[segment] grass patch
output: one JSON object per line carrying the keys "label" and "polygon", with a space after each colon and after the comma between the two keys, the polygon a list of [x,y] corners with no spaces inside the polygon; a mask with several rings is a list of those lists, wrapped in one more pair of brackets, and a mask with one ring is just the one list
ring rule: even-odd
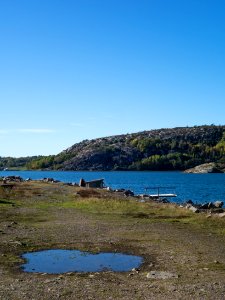
{"label": "grass patch", "polygon": [[15,203],[11,201],[5,200],[0,199],[0,207],[10,205],[15,205]]}
{"label": "grass patch", "polygon": [[191,214],[190,217],[185,219],[186,218],[181,219],[180,222],[185,224],[190,225],[196,228],[213,233],[216,233],[221,235],[225,235],[225,219],[222,219],[215,216],[209,217],[211,218],[207,218],[207,216],[205,213],[202,213],[198,214]]}
{"label": "grass patch", "polygon": [[178,223],[183,224],[190,225],[195,228],[210,232],[225,235],[225,219],[220,219],[215,217],[207,218],[205,213],[195,214],[188,210],[184,209],[172,204],[165,204],[152,202],[148,203],[140,203],[133,200],[121,199],[115,199],[83,198],[74,200],[66,201],[60,204],[59,205],[65,208],[73,209],[77,209],[87,213],[103,215],[119,215],[128,218],[132,218],[141,220],[145,222],[157,222]]}
{"label": "grass patch", "polygon": [[186,210],[182,210],[174,205],[163,204],[153,203],[139,203],[132,199],[119,199],[85,198],[80,198],[56,204],[58,207],[58,205],[65,208],[77,209],[88,213],[99,214],[111,214],[122,215],[125,217],[129,217],[143,219],[171,219],[185,219],[191,217],[192,213]]}
{"label": "grass patch", "polygon": [[23,262],[23,259],[20,257],[16,255],[9,253],[5,254],[0,256],[0,263],[2,264],[11,265],[21,263]]}
{"label": "grass patch", "polygon": [[85,212],[97,214],[122,214],[137,211],[139,208],[136,202],[127,200],[111,199],[88,198],[83,198],[81,199],[72,200],[61,203],[60,207],[61,206],[65,208],[72,208],[80,210]]}

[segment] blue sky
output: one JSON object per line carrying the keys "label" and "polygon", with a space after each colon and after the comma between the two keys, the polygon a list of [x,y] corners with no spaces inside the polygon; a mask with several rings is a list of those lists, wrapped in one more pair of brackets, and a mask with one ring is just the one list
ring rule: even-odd
{"label": "blue sky", "polygon": [[138,1],[128,0],[0,0],[0,156],[18,156],[56,154],[80,140],[166,127],[187,126],[206,124],[224,124],[225,98],[225,1],[191,0],[158,0]]}

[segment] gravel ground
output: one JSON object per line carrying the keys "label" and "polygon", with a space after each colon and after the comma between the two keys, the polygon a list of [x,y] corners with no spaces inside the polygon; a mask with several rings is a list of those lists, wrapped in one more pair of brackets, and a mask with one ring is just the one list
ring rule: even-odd
{"label": "gravel ground", "polygon": [[[75,188],[58,184],[22,183],[16,185],[13,192],[8,194],[1,190],[0,200],[0,276],[0,299],[4,300],[41,299],[151,299],[225,299],[225,240],[223,232],[219,233],[215,231],[213,227],[208,228],[200,227],[176,218],[171,221],[164,219],[156,219],[128,216],[121,214],[91,213],[87,211],[59,205],[59,201],[76,201]],[[23,252],[54,248],[87,250],[97,252],[101,251],[126,253],[140,255],[144,258],[144,263],[138,271],[122,272],[78,273],[68,272],[70,273],[52,275],[48,274],[24,273],[20,267],[23,260],[19,257]],[[177,275],[174,278],[147,278],[147,274],[152,271],[167,272]]]}

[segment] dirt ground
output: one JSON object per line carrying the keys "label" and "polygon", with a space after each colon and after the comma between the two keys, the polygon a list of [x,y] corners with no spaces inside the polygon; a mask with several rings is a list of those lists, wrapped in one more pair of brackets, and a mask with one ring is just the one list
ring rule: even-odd
{"label": "dirt ground", "polygon": [[[217,218],[191,213],[182,208],[167,204],[139,203],[134,199],[129,199],[104,191],[96,191],[81,189],[61,184],[55,184],[35,182],[27,183],[17,183],[8,189],[0,186],[0,299],[4,300],[41,299],[158,299],[225,299],[225,221]],[[77,273],[73,272],[53,275],[42,273],[26,273],[21,270],[22,259],[21,255],[25,252],[46,249],[76,249],[94,252],[120,252],[143,256],[144,262],[139,271],[121,272]],[[175,278],[160,279],[154,278],[147,278],[147,274],[152,271],[164,271],[176,274]]]}

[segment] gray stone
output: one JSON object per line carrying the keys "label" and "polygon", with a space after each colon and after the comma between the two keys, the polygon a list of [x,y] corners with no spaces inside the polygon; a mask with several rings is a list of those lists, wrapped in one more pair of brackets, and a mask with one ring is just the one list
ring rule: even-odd
{"label": "gray stone", "polygon": [[214,203],[213,201],[213,206],[217,208],[221,208],[224,204],[224,202],[222,201],[215,201]]}
{"label": "gray stone", "polygon": [[215,207],[214,206],[212,202],[209,202],[208,205],[208,209]]}
{"label": "gray stone", "polygon": [[130,196],[134,196],[134,193],[133,192],[129,190],[125,190],[124,195],[124,196],[129,197]]}
{"label": "gray stone", "polygon": [[218,217],[223,218],[225,217],[225,212],[216,214]]}
{"label": "gray stone", "polygon": [[187,199],[186,204],[189,204],[194,205],[194,202],[192,200],[188,200]]}
{"label": "gray stone", "polygon": [[205,203],[201,205],[200,208],[201,209],[208,209],[210,205],[209,204],[211,203]]}
{"label": "gray stone", "polygon": [[199,209],[193,206],[189,206],[188,209],[195,213],[199,213]]}
{"label": "gray stone", "polygon": [[199,206],[201,207],[198,208],[203,209],[209,209],[214,208],[214,206],[212,202],[207,202],[209,203],[205,203]]}
{"label": "gray stone", "polygon": [[179,276],[177,274],[165,271],[150,271],[147,275],[146,277],[149,279],[163,279],[178,278]]}

